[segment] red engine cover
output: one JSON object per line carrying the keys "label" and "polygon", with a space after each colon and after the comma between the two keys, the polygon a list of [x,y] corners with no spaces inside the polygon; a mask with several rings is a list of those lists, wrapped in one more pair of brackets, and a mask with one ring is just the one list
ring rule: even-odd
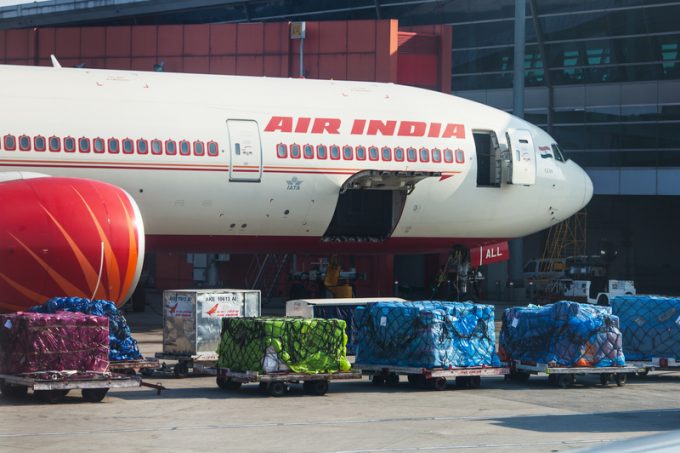
{"label": "red engine cover", "polygon": [[24,310],[57,295],[113,300],[119,307],[131,296],[140,276],[144,253],[144,230],[138,207],[131,197],[122,189],[106,183],[80,179],[42,177],[33,179],[12,180],[0,183],[0,275],[0,312]]}

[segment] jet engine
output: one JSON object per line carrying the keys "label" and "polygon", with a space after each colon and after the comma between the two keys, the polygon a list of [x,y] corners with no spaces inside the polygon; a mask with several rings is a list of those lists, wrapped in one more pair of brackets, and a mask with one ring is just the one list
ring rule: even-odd
{"label": "jet engine", "polygon": [[0,175],[0,313],[24,310],[58,295],[113,300],[120,307],[132,294],[140,277],[144,254],[144,229],[138,206],[129,194],[115,186],[97,181],[71,178],[42,177],[18,173]]}

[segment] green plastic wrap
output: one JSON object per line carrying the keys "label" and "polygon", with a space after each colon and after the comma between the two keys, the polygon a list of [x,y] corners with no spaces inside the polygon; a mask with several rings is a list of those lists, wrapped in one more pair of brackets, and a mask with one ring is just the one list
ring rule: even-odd
{"label": "green plastic wrap", "polygon": [[351,367],[346,357],[347,336],[345,332],[346,323],[342,320],[334,319],[272,318],[223,318],[221,339],[218,349],[218,366],[236,371],[255,371],[267,373],[279,372],[318,373],[348,371]]}

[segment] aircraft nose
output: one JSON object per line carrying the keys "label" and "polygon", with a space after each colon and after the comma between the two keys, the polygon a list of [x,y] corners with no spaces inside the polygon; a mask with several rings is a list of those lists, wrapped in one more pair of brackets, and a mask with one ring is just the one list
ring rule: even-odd
{"label": "aircraft nose", "polygon": [[584,186],[585,184],[583,203],[582,207],[585,207],[589,203],[592,198],[593,194],[593,184],[591,179],[587,173],[583,170],[582,170],[584,178]]}

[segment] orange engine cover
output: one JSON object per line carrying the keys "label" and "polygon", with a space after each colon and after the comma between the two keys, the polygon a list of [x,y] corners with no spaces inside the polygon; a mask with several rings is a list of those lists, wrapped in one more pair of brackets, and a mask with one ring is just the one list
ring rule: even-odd
{"label": "orange engine cover", "polygon": [[57,296],[69,296],[113,300],[119,307],[130,297],[139,279],[144,255],[144,228],[139,210],[133,199],[124,190],[109,184],[85,179],[40,177],[32,179],[19,179],[0,182],[0,270],[0,313],[23,310]]}

